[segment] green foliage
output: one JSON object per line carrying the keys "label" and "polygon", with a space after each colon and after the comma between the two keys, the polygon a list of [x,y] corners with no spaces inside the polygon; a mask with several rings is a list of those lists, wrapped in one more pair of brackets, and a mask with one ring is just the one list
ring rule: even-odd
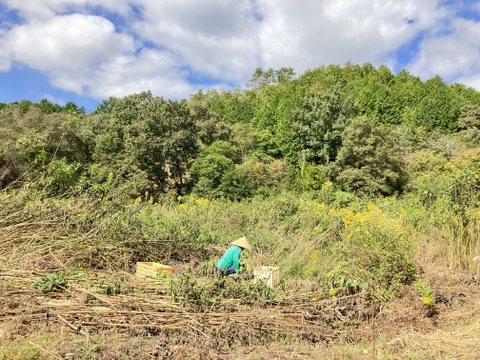
{"label": "green foliage", "polygon": [[416,107],[413,118],[413,123],[417,126],[424,126],[428,131],[432,131],[436,129],[442,131],[455,131],[458,126],[458,119],[460,114],[461,102],[459,98],[451,88],[447,87],[439,77],[435,77],[425,82],[423,89],[423,98]]}
{"label": "green foliage", "polygon": [[231,160],[235,163],[240,163],[240,156],[238,148],[231,143],[227,141],[218,140],[214,142],[208,146],[203,147],[200,152],[199,157],[205,157],[209,155],[220,155],[225,157]]}
{"label": "green foliage", "polygon": [[224,175],[229,171],[233,170],[235,166],[232,160],[222,155],[210,154],[203,157],[197,158],[192,164],[190,168],[190,174],[195,183],[193,190],[196,195],[212,198],[216,196],[218,188]]}
{"label": "green foliage", "polygon": [[464,142],[467,146],[472,148],[476,147],[480,147],[480,105],[474,104],[476,105],[464,105],[461,109],[461,113],[459,118],[458,125],[460,130],[460,135]]}
{"label": "green foliage", "polygon": [[480,105],[477,104],[473,105],[464,105],[461,109],[461,113],[459,117],[458,124],[459,129],[463,129],[463,130],[475,128],[480,130]]}
{"label": "green foliage", "polygon": [[72,163],[67,162],[66,158],[61,158],[61,159],[52,161],[45,169],[43,180],[38,184],[41,186],[51,195],[65,192],[72,189],[82,190],[82,185],[85,185],[85,176],[81,164],[76,162]]}
{"label": "green foliage", "polygon": [[275,160],[266,164],[266,163],[253,160],[249,160],[239,166],[248,174],[248,181],[259,191],[263,191],[259,188],[263,187],[265,191],[274,189],[280,185],[285,178],[289,170],[287,164],[282,160]]}
{"label": "green foliage", "polygon": [[405,103],[402,98],[402,86],[396,82],[396,78],[386,66],[380,66],[378,70],[374,69],[370,70],[368,75],[357,80],[360,85],[355,98],[358,102],[362,113],[369,117],[382,120],[382,122],[390,124],[398,124],[402,122],[402,113]]}
{"label": "green foliage", "polygon": [[201,91],[192,96],[191,100],[204,102],[209,110],[213,113],[217,114],[222,122],[228,124],[243,123],[247,123],[252,119],[254,111],[253,104],[254,93],[245,91],[245,92],[236,89],[233,91],[223,91],[219,92],[216,90],[208,90],[205,94]]}
{"label": "green foliage", "polygon": [[[12,163],[28,177],[32,175],[32,171],[55,159],[64,157],[71,161],[85,161],[84,147],[78,133],[80,118],[68,115],[56,113],[46,115],[41,113],[37,107],[33,107],[24,114],[18,105],[9,105],[0,112],[0,124],[3,130],[0,134],[0,153],[4,160]],[[40,155],[44,160],[39,164],[37,160]]]}
{"label": "green foliage", "polygon": [[187,269],[180,277],[171,280],[170,285],[169,294],[174,302],[181,302],[188,303],[193,306],[202,308],[206,307],[211,308],[218,299],[238,299],[241,305],[261,305],[270,300],[274,299],[276,295],[275,291],[262,282],[255,283],[250,279],[245,279],[241,277],[225,277],[217,273],[214,280],[203,285],[198,283],[194,274],[191,269]]}
{"label": "green foliage", "polygon": [[39,292],[43,292],[58,291],[63,291],[67,286],[67,281],[64,273],[58,272],[53,273],[55,274],[50,275],[46,275],[42,277],[33,284]]}
{"label": "green foliage", "polygon": [[411,184],[418,197],[425,206],[434,205],[445,204],[446,208],[457,213],[464,214],[469,209],[475,208],[480,202],[480,149],[469,150],[458,156],[452,161],[446,163],[443,168],[439,171],[426,172],[416,179]]}
{"label": "green foliage", "polygon": [[426,173],[433,172],[437,172],[441,171],[448,162],[448,159],[444,156],[440,155],[435,152],[431,150],[419,150],[409,154],[406,158],[406,163],[408,170],[408,172],[412,178],[416,178],[416,177]]}
{"label": "green foliage", "polygon": [[215,142],[229,139],[231,132],[231,126],[228,124],[220,120],[218,114],[208,109],[207,105],[203,102],[199,101],[191,100],[188,105],[192,116],[194,119],[197,130],[197,135],[202,145],[206,146]]}
{"label": "green foliage", "polygon": [[255,188],[255,186],[251,179],[249,175],[244,168],[240,166],[236,166],[235,168],[225,173],[222,178],[218,189],[219,193],[223,197],[233,201],[239,201],[245,198],[247,198],[253,195]]}
{"label": "green foliage", "polygon": [[384,293],[383,290],[394,291],[402,284],[408,284],[416,279],[417,273],[411,256],[413,250],[401,223],[388,217],[376,206],[369,205],[366,211],[357,213],[348,212],[343,215],[343,219],[346,228],[343,234],[344,240],[340,243],[335,251],[340,261],[328,276],[333,287],[345,286],[351,291],[361,288],[372,294]]}
{"label": "green foliage", "polygon": [[179,193],[185,182],[184,178],[187,166],[190,160],[196,156],[198,149],[196,119],[185,101],[179,102],[152,96],[151,92],[145,92],[112,101],[107,110],[98,111],[99,115],[93,115],[86,119],[89,123],[84,132],[87,141],[93,149],[93,160],[101,165],[110,167],[112,172],[123,178],[136,174],[143,173],[150,182],[154,183],[157,188],[163,189],[172,182]]}
{"label": "green foliage", "polygon": [[401,192],[406,182],[406,175],[404,169],[404,164],[396,144],[393,130],[387,126],[367,117],[361,117],[353,120],[351,124],[345,129],[343,142],[343,146],[340,151],[336,163],[338,173],[337,180],[346,184],[347,188],[359,194],[366,194],[391,195],[397,192]]}
{"label": "green foliage", "polygon": [[323,93],[318,92],[313,95],[306,98],[304,102],[303,107],[295,112],[292,125],[293,131],[295,135],[300,141],[300,148],[294,149],[306,155],[306,161],[318,164],[323,164],[335,161],[338,152],[342,144],[342,133],[347,126],[350,118],[357,114],[358,106],[351,97],[343,98],[342,89],[340,86],[336,86]]}
{"label": "green foliage", "polygon": [[415,289],[419,295],[425,305],[433,305],[435,302],[435,295],[427,282],[419,279],[420,280],[415,281],[414,285]]}

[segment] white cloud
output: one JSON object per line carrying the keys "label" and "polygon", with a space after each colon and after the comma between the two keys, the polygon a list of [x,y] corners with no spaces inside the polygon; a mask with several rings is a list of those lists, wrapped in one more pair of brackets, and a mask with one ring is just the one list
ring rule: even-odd
{"label": "white cloud", "polygon": [[129,14],[130,10],[129,0],[117,0],[113,1],[109,0],[2,0],[10,9],[16,9],[27,22],[32,21],[45,21],[53,17],[58,14],[77,12],[84,13],[95,7],[101,7],[115,13],[117,13],[125,16]]}
{"label": "white cloud", "polygon": [[411,40],[417,32],[432,25],[441,14],[436,8],[438,0],[430,0],[419,2],[415,0],[401,1],[343,0],[309,1],[301,7],[296,0],[278,0],[274,2],[266,0],[260,0],[261,10],[265,15],[260,34],[265,66],[276,68],[284,66],[294,66],[298,73],[307,69],[330,64],[343,64],[349,61],[361,64],[366,62],[381,63],[387,61],[387,54],[402,44]]}
{"label": "white cloud", "polygon": [[480,89],[478,74],[480,23],[470,20],[454,19],[457,3],[453,2],[446,7],[438,0],[321,0],[201,0],[2,0],[3,4],[23,18],[25,22],[18,24],[13,20],[6,26],[0,26],[0,71],[8,71],[14,61],[45,73],[53,85],[61,89],[98,98],[126,95],[150,89],[156,95],[178,98],[187,97],[199,88],[188,79],[203,78],[222,85],[234,83],[245,84],[257,67],[270,68],[293,67],[299,75],[307,69],[332,64],[342,65],[349,61],[359,64],[370,62],[375,65],[386,64],[395,68],[399,48],[423,34],[419,47],[420,51],[408,69],[411,73],[425,78],[437,74],[443,77],[458,78]]}
{"label": "white cloud", "polygon": [[11,30],[4,38],[5,47],[9,49],[11,59],[25,64],[33,68],[48,72],[67,71],[74,73],[78,71],[84,71],[97,65],[114,58],[122,53],[135,50],[134,43],[130,37],[115,33],[114,25],[102,17],[88,15],[74,14],[72,15],[56,16],[45,22],[34,22],[18,26]]}
{"label": "white cloud", "polygon": [[[480,54],[480,23],[469,20],[461,19],[455,19],[451,23],[446,32],[427,36],[421,45],[419,53],[410,66],[410,70],[414,73],[421,74],[423,79],[438,75],[447,80],[454,80],[455,78],[468,79],[478,79],[477,75],[480,71],[480,66],[479,62]],[[476,89],[480,89],[477,83]]]}
{"label": "white cloud", "polygon": [[116,57],[115,61],[106,64],[99,69],[93,79],[82,79],[90,88],[90,92],[92,96],[100,98],[106,98],[109,96],[122,96],[147,90],[151,90],[155,94],[167,97],[176,98],[180,98],[192,93],[196,89],[185,80],[185,74],[177,67],[171,54],[153,49],[143,49],[137,57],[129,56]]}
{"label": "white cloud", "polygon": [[260,51],[257,35],[259,24],[255,17],[252,0],[177,0],[153,1],[143,0],[144,18],[133,25],[133,29],[144,39],[150,41],[160,47],[165,47],[174,54],[179,64],[187,66],[195,73],[202,74],[206,76],[233,81],[239,81],[252,74],[257,62],[257,57]]}

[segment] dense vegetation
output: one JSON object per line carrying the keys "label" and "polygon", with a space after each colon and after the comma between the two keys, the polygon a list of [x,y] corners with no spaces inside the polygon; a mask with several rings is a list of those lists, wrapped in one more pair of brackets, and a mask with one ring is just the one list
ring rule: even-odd
{"label": "dense vegetation", "polygon": [[[105,100],[89,115],[70,102],[63,107],[42,100],[38,105],[24,100],[19,103],[0,104],[0,175],[3,229],[18,223],[48,221],[56,230],[39,240],[67,249],[69,262],[87,263],[91,267],[115,266],[130,269],[136,260],[185,261],[195,259],[211,266],[221,247],[237,236],[251,236],[255,249],[248,260],[252,264],[281,264],[284,276],[314,278],[334,294],[367,291],[380,298],[390,298],[398,285],[417,281],[419,273],[415,260],[422,248],[435,261],[474,271],[479,265],[472,258],[480,253],[478,227],[480,192],[480,93],[459,84],[446,85],[438,76],[424,82],[405,71],[395,75],[385,66],[349,64],[316,68],[297,77],[291,68],[257,70],[245,89],[200,91],[184,101],[168,100],[148,92]],[[26,254],[2,252],[0,258],[6,265],[25,258]],[[38,256],[42,248],[34,248]]]}

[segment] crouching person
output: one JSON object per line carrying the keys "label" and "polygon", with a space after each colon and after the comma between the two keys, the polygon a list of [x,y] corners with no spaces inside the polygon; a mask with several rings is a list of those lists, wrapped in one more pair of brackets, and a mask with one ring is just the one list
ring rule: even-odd
{"label": "crouching person", "polygon": [[227,250],[218,262],[215,269],[225,276],[233,274],[238,274],[240,270],[240,256],[243,250],[246,249],[251,250],[251,247],[246,237],[241,238],[236,240],[231,243],[232,246],[227,249]]}

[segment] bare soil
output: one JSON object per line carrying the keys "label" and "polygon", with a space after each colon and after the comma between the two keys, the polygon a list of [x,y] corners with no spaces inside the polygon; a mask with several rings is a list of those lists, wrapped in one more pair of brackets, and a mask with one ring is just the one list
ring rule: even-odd
{"label": "bare soil", "polygon": [[[413,287],[405,287],[398,299],[380,304],[366,301],[361,295],[316,299],[317,294],[304,285],[294,289],[281,301],[244,305],[237,299],[215,299],[206,303],[174,302],[168,294],[166,283],[139,281],[127,272],[107,273],[88,273],[87,279],[71,277],[68,288],[62,291],[41,293],[32,284],[44,273],[18,269],[0,269],[0,359],[233,359],[474,359],[480,359],[480,280],[478,276],[432,266],[424,270],[424,275],[435,293],[435,305],[424,305]],[[115,287],[121,279],[121,287]]]}

